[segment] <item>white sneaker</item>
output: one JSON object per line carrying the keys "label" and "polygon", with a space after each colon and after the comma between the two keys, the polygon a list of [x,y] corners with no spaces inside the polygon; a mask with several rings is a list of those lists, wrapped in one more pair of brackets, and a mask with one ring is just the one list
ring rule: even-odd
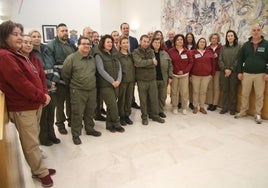
{"label": "white sneaker", "polygon": [[178,114],[178,109],[176,108],[177,109],[173,109],[173,114]]}
{"label": "white sneaker", "polygon": [[262,122],[261,116],[257,114],[256,116],[255,114],[255,120],[257,124],[261,124]]}
{"label": "white sneaker", "polygon": [[43,159],[46,159],[47,158],[47,154],[40,148],[40,152],[41,154]]}
{"label": "white sneaker", "polygon": [[183,115],[187,115],[187,110],[185,109],[183,109],[182,112]]}

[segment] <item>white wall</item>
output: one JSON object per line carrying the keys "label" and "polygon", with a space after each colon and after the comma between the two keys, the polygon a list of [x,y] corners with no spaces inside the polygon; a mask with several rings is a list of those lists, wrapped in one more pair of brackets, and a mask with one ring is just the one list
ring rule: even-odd
{"label": "white wall", "polygon": [[117,0],[79,0],[75,1],[61,0],[24,0],[20,12],[18,12],[18,0],[13,0],[13,11],[10,19],[23,24],[25,28],[25,33],[32,29],[38,29],[41,33],[42,25],[57,25],[60,23],[65,23],[68,27],[69,30],[76,29],[80,35],[84,26],[90,26],[95,30],[99,31],[102,34],[111,33],[111,31],[116,30],[120,31],[120,25],[122,22],[126,22],[130,24],[130,28],[136,30],[135,32],[131,31],[130,34],[135,37],[139,38],[141,34],[147,33],[147,31],[153,29],[153,30],[160,29],[161,25],[161,0]]}

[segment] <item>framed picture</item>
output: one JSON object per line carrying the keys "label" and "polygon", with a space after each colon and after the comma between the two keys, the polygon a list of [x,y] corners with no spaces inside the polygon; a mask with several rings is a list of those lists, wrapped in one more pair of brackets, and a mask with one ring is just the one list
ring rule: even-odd
{"label": "framed picture", "polygon": [[56,35],[56,27],[58,26],[54,25],[42,25],[42,26],[43,42],[46,43],[54,39]]}

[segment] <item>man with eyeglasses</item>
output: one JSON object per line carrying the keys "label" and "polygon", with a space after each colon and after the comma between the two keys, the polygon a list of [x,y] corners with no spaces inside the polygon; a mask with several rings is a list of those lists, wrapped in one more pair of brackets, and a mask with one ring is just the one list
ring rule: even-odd
{"label": "man with eyeglasses", "polygon": [[238,74],[238,78],[242,83],[242,91],[240,112],[234,116],[236,118],[240,118],[246,116],[247,114],[250,92],[251,94],[252,85],[254,86],[255,96],[255,107],[256,109],[255,120],[257,124],[261,124],[262,121],[261,116],[261,112],[263,107],[263,103],[265,86],[265,82],[268,81],[268,41],[263,38],[262,33],[262,27],[258,24],[254,24],[251,29],[251,36],[247,42],[242,46],[239,57],[238,62],[237,70]]}
{"label": "man with eyeglasses", "polygon": [[[59,74],[60,73],[63,66],[63,63],[67,56],[77,50],[76,46],[74,45],[68,37],[68,29],[66,25],[67,24],[62,23],[57,26],[57,35],[54,40],[53,40],[48,43],[48,47],[51,49],[54,59],[56,63],[54,67],[54,68],[59,70]],[[57,98],[56,111],[56,123],[55,123],[58,127],[58,131],[62,134],[66,134],[68,133],[64,123],[66,119],[67,120],[70,127],[71,109],[69,88],[64,81],[60,77],[60,81],[57,85],[56,98]],[[66,111],[67,119],[64,112],[64,104],[66,101]]]}
{"label": "man with eyeglasses", "polygon": [[73,53],[67,57],[64,63],[62,70],[62,77],[66,84],[68,84],[70,88],[71,106],[71,130],[74,144],[78,145],[82,143],[79,137],[81,134],[82,124],[82,120],[84,120],[84,124],[85,130],[87,135],[97,136],[101,136],[101,132],[96,131],[94,128],[94,123],[93,119],[96,106],[96,77],[95,75],[96,71],[96,67],[95,58],[90,54],[91,44],[89,39],[85,37],[81,37],[78,41],[78,51]]}

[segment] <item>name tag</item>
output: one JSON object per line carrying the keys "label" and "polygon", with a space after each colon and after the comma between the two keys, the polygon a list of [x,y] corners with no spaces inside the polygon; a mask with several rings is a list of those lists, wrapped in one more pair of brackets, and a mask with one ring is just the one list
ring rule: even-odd
{"label": "name tag", "polygon": [[264,52],[265,50],[265,48],[263,47],[258,47],[257,50],[257,52]]}
{"label": "name tag", "polygon": [[200,58],[201,56],[201,54],[195,54],[195,58]]}
{"label": "name tag", "polygon": [[181,54],[181,59],[187,59],[187,55],[185,54]]}

